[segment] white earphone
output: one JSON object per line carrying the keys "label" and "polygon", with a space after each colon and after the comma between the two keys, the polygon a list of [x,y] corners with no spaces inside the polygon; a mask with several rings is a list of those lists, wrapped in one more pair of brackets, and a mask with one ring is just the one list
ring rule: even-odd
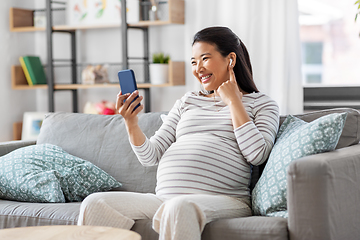
{"label": "white earphone", "polygon": [[232,66],[232,64],[233,60],[231,58],[230,60],[230,66]]}

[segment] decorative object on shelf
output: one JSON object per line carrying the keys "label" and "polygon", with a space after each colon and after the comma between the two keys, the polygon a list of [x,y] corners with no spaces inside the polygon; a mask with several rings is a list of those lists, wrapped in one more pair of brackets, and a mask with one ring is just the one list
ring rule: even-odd
{"label": "decorative object on shelf", "polygon": [[42,27],[45,28],[46,26],[46,18],[45,13],[41,11],[42,12],[38,11],[34,11],[34,27],[40,27],[38,28]]}
{"label": "decorative object on shelf", "polygon": [[167,0],[166,1],[162,0],[156,0],[157,2],[157,12],[158,20],[163,21],[168,21],[169,19],[169,4]]}
{"label": "decorative object on shelf", "polygon": [[[69,0],[67,8],[67,25],[90,25],[113,24],[121,24],[121,0]],[[127,6],[127,19],[128,23],[134,23],[139,21],[139,0],[126,0]]]}
{"label": "decorative object on shelf", "polygon": [[102,101],[98,103],[87,102],[85,105],[84,109],[84,113],[89,114],[93,114],[110,115],[114,115],[115,113],[115,103],[113,102],[102,100],[104,101]]}
{"label": "decorative object on shelf", "polygon": [[46,84],[46,77],[45,72],[40,59],[38,56],[23,56],[19,58],[19,60],[25,75],[27,81],[30,86],[40,84]]}
{"label": "decorative object on shelf", "polygon": [[85,84],[92,84],[109,83],[108,74],[108,66],[106,65],[98,65],[94,66],[92,65],[88,65],[82,72],[82,83]]}
{"label": "decorative object on shelf", "polygon": [[169,6],[168,1],[156,0],[151,0],[149,1],[145,1],[141,2],[142,10],[142,20],[159,21],[168,21],[169,19]]}
{"label": "decorative object on shelf", "polygon": [[150,76],[150,80],[151,84],[159,85],[160,84],[164,84],[168,82],[169,78],[169,65],[170,57],[167,55],[162,54],[164,53],[154,53],[152,62],[149,66]]}
{"label": "decorative object on shelf", "polygon": [[158,1],[152,0],[150,0],[151,4],[151,7],[149,13],[149,19],[152,21],[159,20],[158,15]]}
{"label": "decorative object on shelf", "polygon": [[36,140],[40,132],[40,130],[41,126],[46,114],[48,113],[44,112],[25,112],[23,116],[23,123],[22,127],[21,140]]}

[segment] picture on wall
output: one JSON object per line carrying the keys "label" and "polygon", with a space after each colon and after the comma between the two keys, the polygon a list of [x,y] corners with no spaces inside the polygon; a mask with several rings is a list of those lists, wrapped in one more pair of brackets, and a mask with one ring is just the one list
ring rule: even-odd
{"label": "picture on wall", "polygon": [[43,112],[25,112],[23,116],[23,122],[22,129],[21,140],[36,140],[40,132],[40,129],[43,121],[47,113]]}
{"label": "picture on wall", "polygon": [[[94,25],[117,24],[121,24],[121,0],[69,0],[67,3],[67,25]],[[127,0],[127,19],[128,23],[139,22],[139,0]]]}

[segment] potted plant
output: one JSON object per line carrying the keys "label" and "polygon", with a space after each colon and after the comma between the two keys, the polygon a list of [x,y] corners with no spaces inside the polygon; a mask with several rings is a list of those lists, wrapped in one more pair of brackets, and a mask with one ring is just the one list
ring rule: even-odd
{"label": "potted plant", "polygon": [[149,67],[150,75],[150,81],[151,83],[156,85],[160,84],[164,84],[168,82],[169,76],[169,66],[168,64],[170,60],[170,57],[160,52],[161,53],[154,53],[152,58],[152,62]]}

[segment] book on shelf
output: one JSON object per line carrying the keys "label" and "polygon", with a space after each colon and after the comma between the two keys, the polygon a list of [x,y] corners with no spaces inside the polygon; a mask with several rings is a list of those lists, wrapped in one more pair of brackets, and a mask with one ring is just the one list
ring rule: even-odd
{"label": "book on shelf", "polygon": [[31,86],[39,84],[46,84],[46,77],[44,69],[40,59],[38,56],[23,56],[19,58],[20,63],[24,72],[26,79],[29,85]]}
{"label": "book on shelf", "polygon": [[24,73],[24,74],[29,86],[33,86],[33,84],[31,80],[30,76],[25,64],[23,57],[20,57],[19,60]]}

